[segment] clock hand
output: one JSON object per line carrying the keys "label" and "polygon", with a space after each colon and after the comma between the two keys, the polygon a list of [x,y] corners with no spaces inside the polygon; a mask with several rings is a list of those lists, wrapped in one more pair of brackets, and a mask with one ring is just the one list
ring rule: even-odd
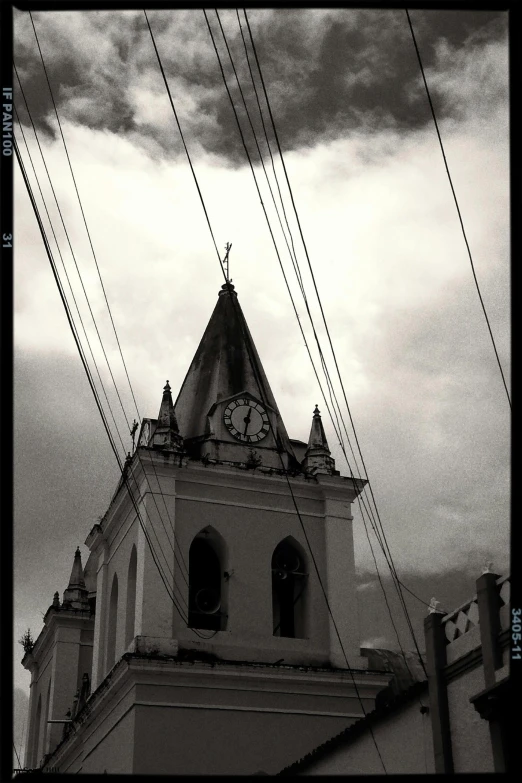
{"label": "clock hand", "polygon": [[244,416],[244,421],[246,425],[245,428],[244,433],[242,433],[246,436],[247,431],[251,418],[251,410],[250,408],[248,414],[245,418]]}

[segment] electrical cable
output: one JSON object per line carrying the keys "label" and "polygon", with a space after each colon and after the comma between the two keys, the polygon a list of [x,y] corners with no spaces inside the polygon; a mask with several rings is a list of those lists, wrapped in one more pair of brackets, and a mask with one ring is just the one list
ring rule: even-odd
{"label": "electrical cable", "polygon": [[[336,623],[331,611],[324,587],[317,566],[314,555],[312,550],[303,524],[300,515],[291,486],[285,465],[281,455],[278,450],[283,470],[285,474],[297,514],[301,522],[303,533],[307,542],[310,552],[325,599],[332,622],[336,631],[348,668],[352,675],[354,686],[361,704],[364,714],[365,714],[364,706],[360,696],[353,676],[353,672],[349,666]],[[181,129],[170,91],[164,72],[159,54],[154,39],[150,25],[147,18],[147,22],[154,46],[162,74],[178,127],[181,133]],[[182,135],[184,146],[189,162],[193,176],[196,182],[197,189],[202,203],[216,251],[217,248],[205,205],[203,198],[190,158],[187,146]],[[254,374],[257,375],[255,364],[250,353],[248,340],[245,339],[245,344],[249,353],[250,360]],[[218,253],[217,252],[219,264],[223,274],[226,284],[229,285],[224,268]],[[267,394],[262,394],[260,385],[258,379],[258,386],[264,400]],[[238,320],[243,331],[243,325],[240,319]],[[231,299],[235,306],[234,298],[232,295]],[[377,751],[380,758],[380,753],[377,747]],[[211,29],[209,25],[210,32],[212,37]],[[204,10],[205,18],[206,14]]]}
{"label": "electrical cable", "polygon": [[425,89],[436,131],[445,167],[456,208],[472,271],[475,284],[490,336],[510,408],[511,408],[511,401],[507,385],[494,338],[485,306],[480,290],[478,280],[476,274],[471,252],[457,198],[450,173],[440,132],[434,108],[427,82],[420,53],[416,39],[408,9],[405,9],[406,14],[414,45]]}
{"label": "electrical cable", "polygon": [[[354,686],[364,714],[366,714],[363,703],[358,691],[352,669],[349,665],[336,622],[332,612],[313,552],[292,490],[287,470],[283,460],[279,449],[277,449],[280,458],[282,467],[289,487],[295,509],[299,519],[303,532],[316,572],[336,634],[348,668],[352,676]],[[253,358],[250,354],[250,346],[247,338],[243,334],[254,376],[258,376],[257,369]],[[223,76],[224,74],[219,56],[205,10],[204,8],[203,11],[220,65]],[[157,48],[154,43],[156,52],[172,106],[173,102],[166,80]],[[263,384],[262,380],[259,376],[256,380],[263,402],[266,398],[266,392],[262,391]],[[218,258],[223,275],[227,286],[230,285],[225,273],[225,271],[218,253]],[[195,173],[192,165],[186,144],[184,143],[185,150],[188,157],[193,175],[195,178]],[[375,743],[376,749],[384,769],[385,769],[379,749]],[[246,146],[239,121],[238,125],[244,146]],[[214,237],[210,224],[207,213],[205,208],[205,212],[211,233],[213,239]],[[238,322],[243,332],[244,328],[241,320],[238,316]],[[198,184],[198,191],[204,207],[204,204],[201,192]],[[233,296],[230,297],[234,307],[236,307],[235,301]],[[179,121],[173,107],[176,120],[179,128]],[[233,108],[237,120],[237,113],[232,101]],[[224,77],[225,85],[228,93],[228,86]],[[152,31],[149,24],[148,27],[152,37]],[[277,443],[277,438],[274,431],[273,435]],[[374,742],[376,741],[371,731]],[[261,202],[264,210],[263,201]],[[252,169],[251,160],[250,163]],[[272,426],[270,422],[271,430]]]}
{"label": "electrical cable", "polygon": [[[87,232],[91,248],[102,287],[106,303],[109,313],[120,351],[121,355],[121,349],[114,322],[101,276],[101,272],[98,265],[93,246],[82,205],[80,195],[76,183],[73,170],[62,129],[50,82],[47,73],[44,58],[37,37],[36,30],[34,30],[40,54],[40,58],[43,66],[46,77],[49,90],[53,104],[57,120],[60,130],[62,140],[69,165],[79,203],[81,209],[84,222]],[[83,282],[72,247],[58,202],[47,167],[43,153],[29,108],[21,82],[20,78],[16,69],[16,65],[13,63],[19,84],[24,100],[27,112],[29,116],[42,158],[44,165],[55,200],[69,244],[70,248],[82,286],[96,329],[106,360],[122,409],[125,416],[125,413],[121,399],[105,352],[98,329],[97,329],[93,313],[89,303],[86,291]],[[185,570],[188,577],[188,570],[184,560],[182,551],[180,547],[175,549],[167,534],[167,538],[174,554],[175,559],[178,565],[182,576],[186,584],[188,585],[188,581],[183,571],[184,566]],[[152,464],[153,470],[158,483],[159,490],[164,503],[165,508],[174,537],[174,540],[177,542],[174,526],[170,517],[170,514],[163,494],[161,490],[161,486],[159,480],[156,469],[153,463]],[[111,409],[96,363],[95,364],[103,390],[107,400],[107,403],[111,412],[111,413],[125,454],[125,448]],[[125,363],[122,354],[122,359],[133,399],[135,402],[135,397]],[[163,518],[158,508],[154,493],[151,492],[155,504],[162,524],[165,530]],[[139,411],[136,404],[136,408],[139,418],[141,418]],[[128,426],[130,425],[126,416],[125,417]],[[183,564],[182,566],[179,560],[180,556]],[[73,299],[76,301],[73,293]],[[66,271],[67,279],[69,279]],[[60,254],[60,258],[62,258],[61,253]],[[34,27],[34,21],[33,23],[33,29]],[[87,341],[89,343],[88,338]]]}
{"label": "electrical cable", "polygon": [[[242,27],[238,9],[236,9],[236,14],[237,18],[249,71],[252,83],[265,138],[271,162],[272,169],[282,209],[290,239],[294,259],[297,261],[296,253],[293,239],[278,179],[271,147],[266,127],[262,110],[249,56],[245,38]],[[299,281],[302,291],[304,286],[302,280],[299,269]]]}
{"label": "electrical cable", "polygon": [[404,599],[402,595],[398,578],[379,514],[371,484],[368,478],[368,474],[358,439],[350,408],[347,399],[335,352],[326,320],[323,307],[317,287],[306,244],[303,234],[284,160],[280,143],[267,92],[246,10],[243,11],[249,32],[250,39],[256,62],[272,126],[291,200],[313,283],[329,342],[342,391],[360,456],[368,482],[369,488],[381,530],[382,538],[387,549],[390,560],[389,564],[393,579],[418,655],[420,663],[424,666]]}
{"label": "electrical cable", "polygon": [[[18,117],[19,125],[33,170],[47,214],[62,263],[71,292],[93,361],[95,367],[97,372],[101,387],[104,393],[120,442],[125,454],[125,447],[110,404],[92,349],[76,300],[59,246],[59,245],[45,201],[23,130],[23,128]],[[47,166],[28,104],[15,64],[13,63],[15,71],[28,115],[30,120],[44,166],[49,182],[69,245],[72,256],[75,262],[77,272],[92,316],[94,321],[94,316],[90,307],[87,293],[83,284],[83,280],[78,266],[56,194],[54,188]],[[175,558],[179,566],[179,561],[177,553],[174,549],[166,530],[163,520],[156,503],[154,494],[151,490],[151,494],[154,501],[169,543],[174,553]],[[175,538],[174,528],[169,515],[169,521]],[[188,583],[180,566],[180,572],[186,583]],[[168,509],[164,500],[166,510],[168,515]],[[161,494],[161,489],[158,479],[158,484]],[[152,528],[157,539],[156,531]],[[179,587],[176,586],[180,593]],[[154,472],[157,474],[154,467]],[[98,332],[99,339],[101,340]]]}
{"label": "electrical cable", "polygon": [[13,746],[19,766],[19,769],[21,769],[21,761],[13,738]]}
{"label": "electrical cable", "polygon": [[[103,284],[101,277],[101,273],[96,259],[92,242],[86,221],[86,220],[78,190],[74,176],[71,163],[62,129],[53,95],[51,86],[48,78],[42,51],[39,44],[37,35],[35,27],[33,21],[33,27],[35,34],[35,36],[40,54],[40,56],[45,73],[55,112],[60,130],[63,142],[72,176],[80,206],[85,225],[88,235],[96,265],[101,284],[103,289],[106,302],[109,312],[113,326],[113,328],[116,332],[115,325],[113,320],[112,315]],[[170,545],[172,549],[177,563],[180,569],[180,573],[188,587],[188,582],[186,578],[178,558],[178,550],[182,560],[182,561],[188,576],[188,570],[185,562],[183,556],[181,549],[178,544],[177,550],[174,548],[166,531],[165,527],[161,513],[158,508],[154,492],[150,486],[146,472],[144,470],[145,477],[150,488],[152,497],[162,524],[168,539]],[[172,530],[174,535],[174,539],[177,541],[176,536],[165,499],[163,494],[157,473],[152,458],[151,463],[158,483],[158,487],[164,503]],[[130,381],[122,354],[122,360],[124,364],[128,380],[131,387],[131,392],[135,402],[135,398]],[[207,637],[202,635],[195,629],[191,629],[201,638],[207,639],[212,637]],[[125,416],[125,412],[122,405],[114,378],[113,377],[113,382],[115,387]],[[168,564],[166,560],[165,555],[163,555],[168,568],[172,577],[173,575]],[[156,532],[152,526],[151,527],[155,534],[159,546],[159,540]],[[121,349],[118,338],[116,333],[116,337],[121,354]],[[103,350],[103,345],[98,331],[98,336]],[[40,152],[41,152],[45,167],[45,160],[42,152],[40,147]],[[138,451],[137,453],[139,461],[141,462],[141,458]],[[88,303],[89,304],[87,295],[84,288],[84,292]],[[174,585],[179,591],[179,587],[177,587],[174,579],[173,581]],[[81,276],[78,268],[77,270],[81,281]],[[29,109],[26,102],[27,110],[30,116]],[[35,132],[35,137],[37,134],[33,124],[33,128]],[[140,416],[138,409],[136,405],[138,416]],[[107,359],[107,363],[110,371],[110,366]],[[126,419],[128,427],[129,425],[128,419]],[[49,175],[46,167],[47,174]],[[57,202],[58,210],[59,206]],[[72,246],[71,248],[71,254],[72,252]],[[93,320],[95,324],[95,322],[93,316]],[[20,85],[22,90],[21,83]],[[25,95],[24,98],[25,101]],[[32,123],[32,117],[31,120]],[[52,182],[51,185],[52,188]],[[62,220],[63,223],[63,217]],[[65,224],[64,227],[65,230]],[[83,281],[82,284],[83,287]],[[112,371],[111,375],[112,377]],[[121,435],[120,438],[121,441]],[[151,547],[152,550],[152,544]],[[187,623],[188,626],[188,620]]]}
{"label": "electrical cable", "polygon": [[[214,47],[228,96],[233,109],[236,121],[240,134],[243,145],[257,189],[269,228],[281,266],[281,263],[278,251],[267,214],[261,197],[258,184],[255,175],[249,153],[244,137],[236,110],[228,87],[219,55],[208,19],[205,10],[204,12],[205,18]],[[398,632],[393,619],[386,594],[380,576],[375,558],[374,559],[380,584],[383,591],[386,604],[390,615],[390,619],[396,635],[399,646],[403,655],[406,666],[411,675],[405,653],[402,648]],[[248,109],[241,88],[237,74],[223,28],[220,21],[219,15],[216,8],[216,14],[229,56],[243,101],[247,115],[249,117]],[[304,289],[302,289],[302,292],[307,310],[312,326],[320,354],[328,385],[329,379],[329,375],[316,332],[312,317],[308,306]],[[342,437],[340,437],[341,444],[348,465],[352,474],[352,478],[354,478],[353,473],[351,470],[342,441]],[[361,508],[361,514],[366,528],[366,524],[364,520],[364,515],[362,514],[361,501],[361,497],[358,496],[359,507]],[[255,130],[249,116],[250,125],[255,138]],[[424,666],[420,652],[420,650],[418,650],[419,659],[422,666]],[[329,392],[331,387],[335,397],[335,392],[330,380],[329,387]],[[349,442],[351,441],[345,427],[345,431]],[[374,524],[374,530],[379,540],[379,537]],[[350,446],[352,449],[352,453],[355,460],[355,455],[350,442]],[[410,623],[412,636],[414,636],[413,629]],[[405,613],[407,613],[407,609],[405,605],[404,606]],[[256,143],[259,151],[259,146],[256,139]],[[294,264],[294,268],[297,274],[296,266]],[[336,413],[337,423],[338,421],[337,415]],[[368,535],[367,529],[366,531],[367,537]],[[274,133],[276,131],[274,126]],[[415,637],[414,640],[416,644]],[[292,299],[291,293],[290,295]],[[331,391],[330,396],[331,398]],[[333,399],[332,404],[333,406]],[[335,406],[334,411],[335,413]],[[340,414],[340,407],[339,412]]]}
{"label": "electrical cable", "polygon": [[[282,231],[303,297],[312,327],[325,373],[326,381],[332,405],[339,429],[336,433],[343,446],[338,416],[333,404],[332,395],[333,388],[309,308],[295,251],[292,234],[287,220],[286,220],[294,255],[290,249],[268,177],[254,127],[239,80],[238,76],[217,9],[216,14],[246,113],[254,138],[264,173],[266,178]],[[284,278],[310,359],[323,396],[325,396],[319,379],[297,311],[281,260],[275,239],[263,201],[248,149],[242,131],[238,116],[228,87],[219,55],[205,11],[204,13],[214,46],[229,99],[233,109],[236,121],[261,203]],[[275,178],[284,212],[286,219],[286,214],[274,165],[273,165]],[[263,119],[262,114],[261,118],[269,151],[270,147]],[[355,455],[350,442],[350,447],[355,460]],[[253,75],[250,68],[250,73],[253,80]],[[257,98],[257,91],[253,82]],[[258,104],[261,113],[260,104],[258,99]],[[325,405],[329,406],[325,398]]]}
{"label": "electrical cable", "polygon": [[133,504],[145,538],[149,546],[153,560],[169,596],[176,610],[184,622],[186,621],[173,593],[171,593],[145,526],[129,484],[126,470],[121,461],[97,391],[93,381],[91,373],[85,358],[82,346],[61,284],[52,253],[32,190],[15,137],[13,143],[20,168],[39,228],[44,245],[66,314],[82,363],[112,449],[122,473],[122,478],[126,485],[130,499]]}
{"label": "electrical cable", "polygon": [[[336,416],[337,422],[339,426],[339,421],[332,398],[332,390],[335,397],[336,397],[335,392],[333,389],[326,364],[315,329],[313,322],[313,319],[310,312],[307,302],[305,293],[302,284],[301,289],[307,310],[312,326],[320,354],[324,372],[326,377],[333,409]],[[226,39],[226,37],[221,24],[217,10],[216,9],[216,14],[220,23],[220,28],[226,44],[229,55],[239,88],[243,99],[243,103],[245,104],[245,108],[248,117],[248,111],[244,97],[239,82],[236,69],[235,69],[228,45]],[[234,107],[232,99],[226,83],[226,79],[225,79],[223,70],[220,63],[221,70],[229,98],[232,104],[236,118],[236,121],[238,125],[243,142],[243,145],[248,158],[249,158],[249,154],[241,132],[241,130],[238,117]],[[349,463],[344,447],[341,435],[339,431],[338,435],[342,449],[353,479],[354,477],[353,472],[350,467]],[[404,652],[402,649],[396,628],[390,610],[390,618],[396,634],[398,642],[405,659],[406,666],[408,666]],[[353,449],[350,442],[349,436],[345,426],[345,431],[347,436],[350,447],[356,463],[357,463]],[[376,566],[379,579],[384,594],[385,600],[389,609],[387,598],[379,575],[377,566]],[[358,495],[358,500],[361,510],[361,514],[364,523],[364,516],[362,512],[361,503],[361,498],[364,504],[364,500]],[[267,139],[267,145],[269,146],[268,138],[266,132],[266,128],[263,121],[263,127],[265,131],[266,141]],[[372,523],[373,528],[376,535],[379,541],[379,535],[376,529],[374,524]],[[219,55],[217,49],[214,42],[214,46],[219,63],[220,61]],[[207,18],[207,26],[209,27],[209,31],[212,38],[212,32]],[[249,160],[250,166],[255,180],[255,176],[250,159]],[[255,136],[255,130],[254,132],[253,124],[249,118],[250,123],[252,130]],[[420,650],[419,652],[419,658],[422,664],[422,659],[420,655]],[[250,70],[251,77],[253,80],[253,75],[251,69]],[[258,106],[261,113],[261,109],[258,100]],[[294,263],[294,268],[296,271],[296,276],[297,274],[296,266]],[[276,130],[274,124],[274,133],[277,134]],[[246,17],[246,11],[245,13],[245,17],[248,25],[248,20]],[[268,218],[265,211],[265,215],[268,222]],[[291,237],[291,232],[289,226],[288,227]],[[413,634],[413,628],[411,627],[412,636]],[[406,613],[408,609],[404,606]],[[261,80],[262,78],[262,73],[260,72]],[[327,402],[325,398],[325,402],[328,408]],[[268,99],[266,95],[267,103],[268,105]],[[289,292],[292,300],[292,296],[289,290]],[[258,71],[259,69],[259,61],[258,63]],[[296,257],[297,267],[298,265],[297,259]],[[311,358],[310,352],[308,350],[310,357]],[[238,19],[239,21],[239,16],[237,13]],[[248,59],[248,54],[246,51],[247,57]],[[333,352],[333,346],[331,346],[332,350]],[[341,413],[340,408],[339,409],[339,413]],[[334,425],[334,429],[336,429],[335,424]],[[255,87],[255,81],[254,83],[254,89]],[[296,309],[294,304],[294,310]],[[312,359],[312,365],[314,365]],[[331,414],[329,410],[330,416],[331,418]],[[382,548],[382,542],[380,542]],[[306,345],[306,337],[305,340]],[[366,530],[367,536],[368,534]],[[243,41],[244,43],[244,36]],[[253,46],[253,39],[252,44]],[[256,95],[257,97],[257,90]],[[292,244],[293,246],[293,239]],[[299,276],[298,281],[299,283]],[[240,27],[241,30],[241,24]],[[273,117],[272,120],[273,123]],[[281,155],[282,158],[282,152]],[[258,190],[259,193],[259,187]],[[276,250],[277,253],[277,247]],[[315,366],[314,369],[315,372]],[[317,372],[316,375],[317,378]],[[324,391],[323,394],[324,397]],[[333,425],[333,419],[332,422]],[[386,551],[385,554],[386,557]],[[392,574],[393,577],[393,571]]]}
{"label": "electrical cable", "polygon": [[[29,148],[27,140],[15,104],[13,104],[16,118],[18,123],[28,156],[38,187],[56,245],[63,268],[83,331],[98,377],[101,386],[117,433],[124,453],[125,453],[125,447],[104,386],[94,355],[79,308],[66,267],[44,197]],[[16,76],[18,76],[15,65]]]}
{"label": "electrical cable", "polygon": [[117,343],[119,351],[139,419],[141,418],[128,373],[127,368],[119,340],[100,271],[91,238],[77,186],[71,162],[68,153],[56,105],[52,91],[39,41],[31,12],[29,9],[29,14],[33,28],[43,68],[50,93],[55,113],[66,153],[68,162],[85,226],[102,289]]}
{"label": "electrical cable", "polygon": [[[292,263],[299,281],[299,269],[295,267],[295,263],[283,225],[275,198],[264,162],[263,157],[258,141],[257,136],[245,98],[238,76],[227,39],[223,28],[219,14],[217,9],[215,9],[216,16],[218,20],[219,25],[225,44],[245,111],[252,133],[259,157],[279,223],[285,242],[287,246]],[[304,290],[301,282],[301,289],[304,294]]]}

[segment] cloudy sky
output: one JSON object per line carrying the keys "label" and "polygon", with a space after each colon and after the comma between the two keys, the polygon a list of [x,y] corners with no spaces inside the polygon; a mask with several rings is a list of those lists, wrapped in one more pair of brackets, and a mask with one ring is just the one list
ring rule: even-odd
{"label": "cloudy sky", "polygon": [[[404,583],[427,600],[436,593],[451,609],[470,596],[486,555],[501,573],[509,566],[509,407],[474,283],[404,11],[341,9],[253,9],[248,13],[303,230],[363,454],[395,564]],[[160,73],[143,11],[33,13],[93,244],[141,416],[156,416],[167,377],[176,395],[216,301],[222,275]],[[119,474],[75,348],[21,176],[16,168],[15,203],[15,635],[30,626],[37,636],[54,591],[65,589],[77,543],[82,545],[96,518],[105,512]],[[348,473],[301,337],[201,9],[149,11],[149,18],[220,251],[232,241],[231,275],[290,437],[307,440],[314,404],[319,403],[331,447],[343,473]],[[510,333],[507,15],[501,12],[411,11],[477,274],[506,377],[510,379]],[[28,12],[15,12],[15,61],[74,252],[129,421],[136,415],[111,326],[51,102]],[[60,247],[126,450],[132,444],[97,339],[20,91],[15,80],[15,100]],[[214,12],[207,11],[281,255],[310,346],[313,337]],[[354,508],[364,642],[384,638],[377,603],[382,604],[359,510]],[[219,12],[270,178],[272,174],[235,10]],[[310,305],[331,372],[335,371],[279,161],[275,162]],[[15,664],[16,684],[27,692],[28,676]],[[16,135],[34,187],[35,181],[20,131]],[[424,607],[411,599],[420,626]]]}

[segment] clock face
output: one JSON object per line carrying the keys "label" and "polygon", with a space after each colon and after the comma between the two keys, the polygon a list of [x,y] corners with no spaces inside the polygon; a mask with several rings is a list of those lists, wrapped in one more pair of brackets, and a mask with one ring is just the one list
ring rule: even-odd
{"label": "clock face", "polygon": [[243,442],[254,443],[263,439],[268,433],[270,428],[268,414],[262,405],[252,400],[245,398],[237,398],[228,404],[224,412],[224,421],[225,425],[231,434],[238,440]]}

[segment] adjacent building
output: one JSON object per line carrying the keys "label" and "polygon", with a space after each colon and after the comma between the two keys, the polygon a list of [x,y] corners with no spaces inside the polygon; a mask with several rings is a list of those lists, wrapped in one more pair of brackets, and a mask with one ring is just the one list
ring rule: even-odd
{"label": "adjacent building", "polygon": [[509,604],[510,580],[487,571],[477,580],[475,596],[460,607],[448,614],[438,610],[435,600],[425,621],[425,636],[428,679],[416,683],[407,689],[384,698],[385,690],[372,712],[281,771],[280,775],[308,775],[497,773],[509,771],[513,756],[513,735],[517,728],[509,702],[510,612]]}

